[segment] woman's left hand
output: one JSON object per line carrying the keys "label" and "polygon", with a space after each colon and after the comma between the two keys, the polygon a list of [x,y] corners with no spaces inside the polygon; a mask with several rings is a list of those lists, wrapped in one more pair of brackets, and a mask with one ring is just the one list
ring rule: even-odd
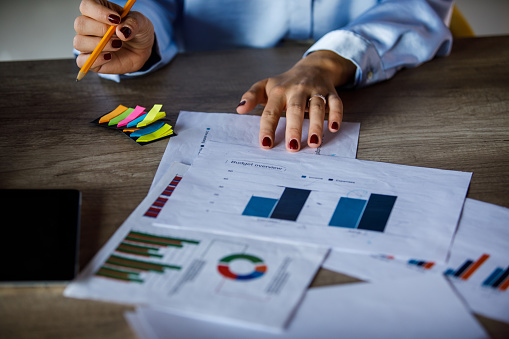
{"label": "woman's left hand", "polygon": [[307,141],[310,147],[319,147],[322,141],[324,117],[327,110],[329,114],[328,128],[332,132],[338,132],[343,116],[343,105],[335,87],[349,83],[355,75],[356,67],[352,62],[331,51],[316,51],[303,58],[288,71],[277,76],[265,79],[256,83],[244,94],[236,111],[241,114],[250,112],[259,104],[265,105],[261,118],[260,125],[259,139],[261,147],[268,149],[274,147],[275,132],[282,112],[286,110],[286,122],[285,143],[288,151],[295,152],[301,148],[302,127],[305,111],[309,110],[310,126]]}

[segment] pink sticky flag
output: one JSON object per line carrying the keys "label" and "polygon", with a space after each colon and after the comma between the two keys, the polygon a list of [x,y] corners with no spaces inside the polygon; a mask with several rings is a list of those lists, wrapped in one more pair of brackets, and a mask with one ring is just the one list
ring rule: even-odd
{"label": "pink sticky flag", "polygon": [[140,106],[136,106],[132,113],[123,120],[118,123],[117,126],[118,127],[126,126],[128,123],[145,113],[145,111],[144,113],[145,108]]}

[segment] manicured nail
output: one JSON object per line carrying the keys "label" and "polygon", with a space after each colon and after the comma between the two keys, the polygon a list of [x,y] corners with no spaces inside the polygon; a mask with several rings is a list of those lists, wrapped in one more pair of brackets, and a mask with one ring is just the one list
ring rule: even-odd
{"label": "manicured nail", "polygon": [[109,53],[105,53],[107,54],[104,54],[104,59],[106,60],[110,60],[112,57],[113,56]]}
{"label": "manicured nail", "polygon": [[292,150],[297,150],[299,145],[298,146],[298,141],[296,139],[292,139],[289,144],[289,148]]}
{"label": "manicured nail", "polygon": [[331,125],[331,129],[336,130],[340,129],[339,128],[339,124],[337,122],[333,122]]}
{"label": "manicured nail", "polygon": [[247,101],[246,100],[242,100],[238,105],[237,107],[239,107],[245,105]]}
{"label": "manicured nail", "polygon": [[262,146],[267,147],[271,147],[272,142],[270,138],[271,137],[265,137],[262,142]]}
{"label": "manicured nail", "polygon": [[122,41],[120,40],[113,40],[112,43],[112,47],[115,48],[121,48],[122,46]]}
{"label": "manicured nail", "polygon": [[130,36],[132,32],[130,28],[128,27],[124,27],[120,29],[120,30],[126,39]]}
{"label": "manicured nail", "polygon": [[315,134],[313,134],[310,138],[310,143],[313,144],[318,144],[318,136]]}
{"label": "manicured nail", "polygon": [[108,19],[111,23],[115,24],[119,24],[121,21],[121,20],[120,16],[112,14],[111,13],[108,17]]}

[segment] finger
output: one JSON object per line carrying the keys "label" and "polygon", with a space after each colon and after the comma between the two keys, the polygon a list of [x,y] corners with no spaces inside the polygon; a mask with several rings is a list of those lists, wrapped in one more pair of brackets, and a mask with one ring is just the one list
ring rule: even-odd
{"label": "finger", "polygon": [[316,96],[309,99],[309,118],[310,122],[308,136],[308,145],[313,148],[316,148],[320,146],[322,140],[323,130],[323,125],[325,114],[326,102],[321,98]]}
{"label": "finger", "polygon": [[268,149],[274,147],[275,133],[280,117],[283,110],[284,110],[286,99],[284,90],[279,90],[276,86],[276,88],[272,90],[269,96],[261,117],[260,122],[259,141],[262,148]]}
{"label": "finger", "polygon": [[250,112],[259,104],[265,104],[267,100],[266,91],[266,86],[269,79],[265,79],[254,84],[248,91],[243,94],[240,102],[237,107],[237,112],[240,114],[244,114]]}
{"label": "finger", "polygon": [[300,144],[302,133],[302,127],[306,105],[307,96],[302,93],[292,96],[288,101],[286,107],[286,129],[285,133],[286,145],[287,150],[291,152],[297,152],[300,148]]}
{"label": "finger", "polygon": [[80,4],[80,11],[83,15],[95,20],[101,23],[111,25],[118,25],[121,21],[120,13],[122,13],[123,8],[115,4],[108,2],[104,5],[94,0],[83,0]]}
{"label": "finger", "polygon": [[343,117],[343,104],[341,99],[335,90],[334,92],[330,93],[328,97],[329,115],[328,127],[331,132],[336,132],[339,130]]}
{"label": "finger", "polygon": [[91,18],[82,15],[76,18],[74,22],[74,29],[78,35],[95,36],[100,37],[104,36],[111,25],[99,22]]}
{"label": "finger", "polygon": [[[100,37],[94,37],[79,35],[75,35],[73,42],[73,47],[77,50],[81,52],[87,53],[92,52],[99,43],[101,39]],[[111,39],[108,43],[103,50],[103,52],[109,52],[116,51],[122,47],[122,40],[118,39]]]}
{"label": "finger", "polygon": [[[92,65],[90,69],[91,71],[95,72],[99,72],[100,68],[101,68],[106,64],[112,61],[113,57],[113,54],[108,52],[104,52],[100,54],[99,55]],[[82,68],[86,61],[90,55],[89,53],[82,53],[76,58],[76,62],[79,68]]]}

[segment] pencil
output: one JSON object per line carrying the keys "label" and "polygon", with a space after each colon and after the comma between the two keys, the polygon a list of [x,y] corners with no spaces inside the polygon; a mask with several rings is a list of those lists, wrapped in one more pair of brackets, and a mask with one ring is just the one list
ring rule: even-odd
{"label": "pencil", "polygon": [[[90,68],[104,48],[113,35],[116,29],[116,26],[111,25],[108,30],[99,43],[93,51],[83,66],[80,70],[77,76],[76,81],[81,80],[86,74]],[[123,9],[123,13],[121,14],[121,18],[123,18],[127,15],[134,4],[137,0],[128,0],[126,4]]]}

